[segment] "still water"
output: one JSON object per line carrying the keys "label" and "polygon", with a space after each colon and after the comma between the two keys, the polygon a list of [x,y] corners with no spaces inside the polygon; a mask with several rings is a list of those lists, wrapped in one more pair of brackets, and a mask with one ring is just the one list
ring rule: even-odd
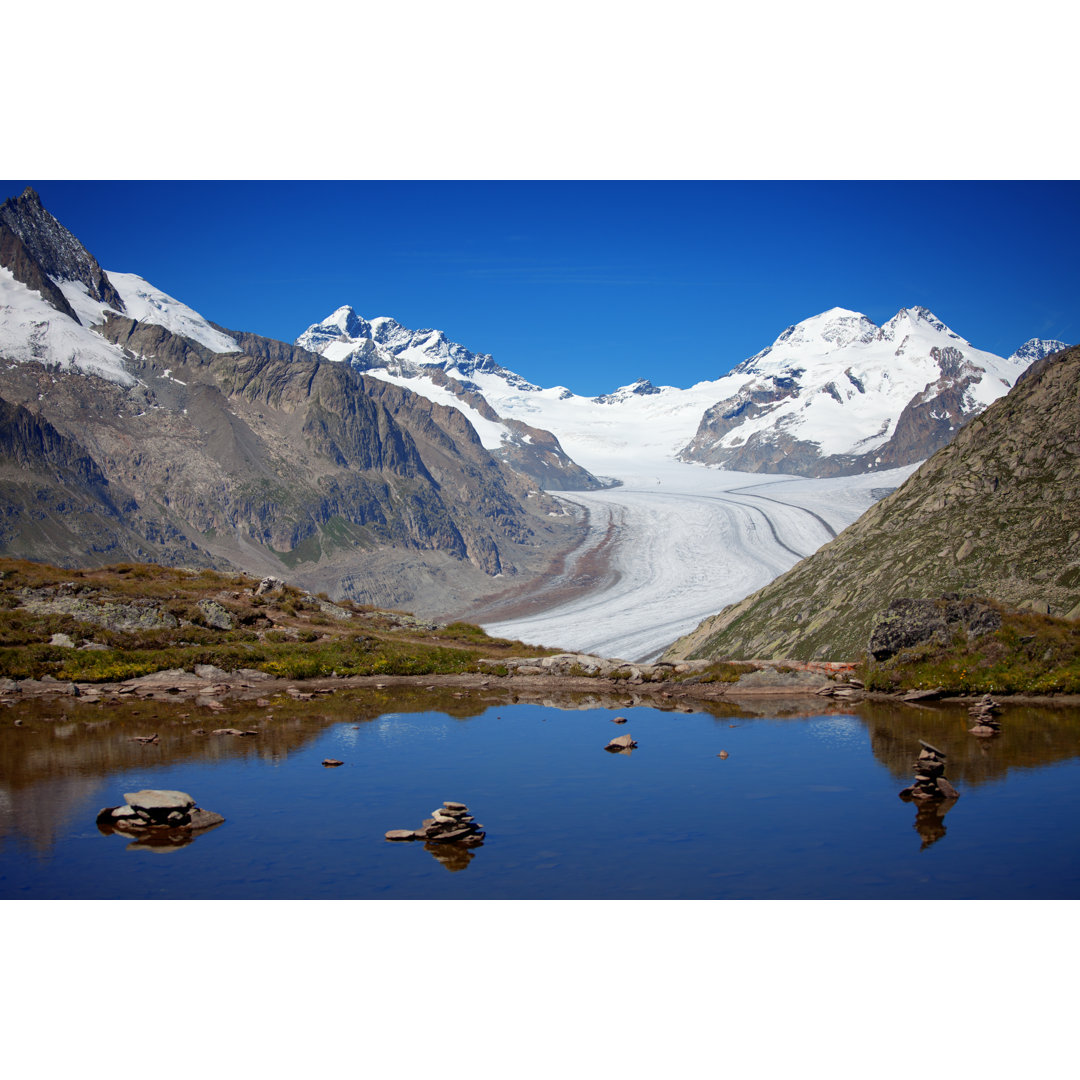
{"label": "still water", "polygon": [[[236,706],[217,714],[193,705],[141,702],[129,705],[24,703],[0,713],[0,898],[724,899],[1039,899],[1080,897],[1080,711],[1005,706],[1000,737],[984,741],[969,735],[966,710],[871,705],[838,707],[807,702],[720,706],[686,714],[592,698],[530,704],[481,695],[357,693],[300,703],[278,698],[268,707]],[[179,789],[227,820],[181,847],[153,848],[96,828],[97,811],[142,788]],[[467,851],[384,840],[387,829],[417,828],[444,799],[465,802],[488,834],[482,846]],[[944,815],[902,801],[897,793],[911,781],[921,738],[948,752],[947,776],[961,794]],[[630,733],[639,748],[623,755],[604,751],[608,740]],[[259,731],[244,738],[197,733],[222,726]],[[155,734],[153,745],[133,740]]]}

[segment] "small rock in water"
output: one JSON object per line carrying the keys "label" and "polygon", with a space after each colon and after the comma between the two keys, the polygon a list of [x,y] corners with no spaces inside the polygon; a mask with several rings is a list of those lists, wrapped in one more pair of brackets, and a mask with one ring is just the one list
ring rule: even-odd
{"label": "small rock in water", "polygon": [[717,756],[722,759],[726,759],[730,756],[727,751],[721,751]]}
{"label": "small rock in water", "polygon": [[619,716],[611,719],[613,720],[611,722],[618,724],[623,724],[627,722],[627,718],[623,716]]}
{"label": "small rock in water", "polygon": [[631,750],[637,747],[636,741],[628,734],[616,738],[610,741],[604,749],[615,751]]}
{"label": "small rock in water", "polygon": [[342,760],[327,758],[322,761],[322,765],[326,767],[334,767],[341,766],[344,764]]}

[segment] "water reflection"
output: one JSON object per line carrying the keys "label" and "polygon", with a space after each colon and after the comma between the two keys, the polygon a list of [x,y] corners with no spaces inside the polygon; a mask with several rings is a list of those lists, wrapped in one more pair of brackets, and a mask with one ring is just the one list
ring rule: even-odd
{"label": "water reflection", "polygon": [[117,835],[130,840],[124,850],[149,852],[157,854],[165,854],[176,851],[193,843],[197,838],[218,828],[222,821],[200,830],[156,828],[137,832],[115,828],[99,820],[97,824],[98,831],[104,836]]}
{"label": "water reflection", "polygon": [[474,857],[476,849],[484,845],[476,844],[469,846],[451,843],[437,843],[425,842],[423,846],[435,859],[450,872],[456,872],[466,869]]}
{"label": "water reflection", "polygon": [[956,800],[950,799],[929,800],[917,805],[916,818],[913,827],[919,834],[922,840],[920,850],[924,850],[944,837],[946,833],[944,818],[951,808],[956,805]]}
{"label": "water reflection", "polygon": [[[205,885],[208,894],[234,897],[448,896],[659,896],[826,897],[861,888],[882,898],[945,887],[931,880],[948,861],[949,889],[991,880],[985,895],[1014,896],[1017,882],[1048,881],[1044,895],[1080,895],[1074,840],[1065,828],[1045,829],[1039,815],[1076,820],[1075,767],[1026,778],[1022,774],[1080,757],[1080,711],[1004,705],[1001,737],[974,740],[965,707],[775,699],[701,704],[695,717],[653,701],[630,718],[644,749],[615,766],[596,752],[617,728],[609,721],[635,704],[630,694],[567,696],[518,694],[520,709],[495,690],[460,697],[437,690],[395,688],[382,691],[347,690],[306,702],[277,697],[268,703],[229,702],[224,714],[187,703],[30,701],[0,711],[0,893],[12,897],[32,888],[41,896],[85,895],[95,887],[122,895],[190,895]],[[185,848],[191,857],[155,862],[152,874],[88,825],[121,774],[133,784],[191,789],[228,814],[233,827],[194,850],[192,833],[125,836],[126,850],[166,853]],[[473,792],[501,837],[467,876],[478,849],[423,840],[425,850],[448,874],[420,856],[403,860],[380,850],[386,828],[446,792]],[[949,846],[939,847],[953,800],[929,801],[901,811],[895,793],[909,778],[922,739],[948,753],[948,774],[972,812],[953,819]],[[247,739],[196,734],[219,726],[259,732]],[[554,875],[538,850],[559,844],[561,865]],[[327,754],[347,761],[342,769],[322,769]],[[921,858],[907,830],[914,825],[927,858]],[[1052,787],[1045,799],[1029,795],[1040,782]],[[132,741],[155,732],[155,744]]]}

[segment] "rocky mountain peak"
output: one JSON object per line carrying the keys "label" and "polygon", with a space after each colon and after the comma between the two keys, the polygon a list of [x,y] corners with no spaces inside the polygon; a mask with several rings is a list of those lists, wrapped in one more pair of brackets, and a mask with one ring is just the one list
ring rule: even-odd
{"label": "rocky mountain peak", "polygon": [[1017,361],[1028,365],[1069,347],[1067,343],[1059,340],[1049,339],[1031,338],[1021,346],[1009,357],[1010,361]]}
{"label": "rocky mountain peak", "polygon": [[76,237],[45,209],[36,191],[28,186],[19,198],[6,200],[0,208],[0,225],[6,226],[21,242],[26,251],[44,274],[54,282],[81,282],[92,298],[108,305],[118,312],[125,312],[124,302],[101,266]]}
{"label": "rocky mountain peak", "polygon": [[959,342],[964,340],[957,335],[929,309],[919,304],[913,307],[902,309],[881,327],[881,337],[886,341],[901,340],[915,330],[921,329],[944,335]]}
{"label": "rocky mountain peak", "polygon": [[371,329],[370,324],[358,315],[350,305],[343,305],[319,325],[337,328],[341,333],[350,338],[369,337]]}

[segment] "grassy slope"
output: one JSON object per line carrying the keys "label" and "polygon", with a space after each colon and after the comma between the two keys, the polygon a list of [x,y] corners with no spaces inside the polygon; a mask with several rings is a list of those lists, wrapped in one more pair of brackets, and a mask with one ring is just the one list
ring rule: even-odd
{"label": "grassy slope", "polygon": [[[73,570],[20,560],[0,559],[0,676],[85,681],[116,681],[174,668],[190,669],[197,664],[213,664],[227,671],[248,667],[285,678],[311,678],[330,675],[433,674],[475,671],[478,658],[553,653],[488,636],[481,628],[462,623],[433,629],[395,614],[346,603],[334,606],[290,586],[264,597],[255,595],[259,579],[211,571],[191,572],[146,564],[120,564],[99,569]],[[84,617],[104,609],[117,613],[117,605],[143,610],[156,625],[153,629],[109,629]],[[213,601],[229,612],[234,627],[224,630],[212,627],[198,602]],[[77,646],[92,642],[107,648],[90,650],[50,645],[53,634],[67,634]],[[39,607],[59,603],[80,609],[74,613],[30,610],[35,601]]]}
{"label": "grassy slope", "polygon": [[995,604],[1002,613],[1001,629],[969,642],[961,629],[947,645],[925,644],[905,651],[883,663],[868,657],[856,672],[870,690],[889,691],[941,688],[952,693],[1031,693],[1035,694],[1080,693],[1080,623],[1033,613],[1009,611]]}

